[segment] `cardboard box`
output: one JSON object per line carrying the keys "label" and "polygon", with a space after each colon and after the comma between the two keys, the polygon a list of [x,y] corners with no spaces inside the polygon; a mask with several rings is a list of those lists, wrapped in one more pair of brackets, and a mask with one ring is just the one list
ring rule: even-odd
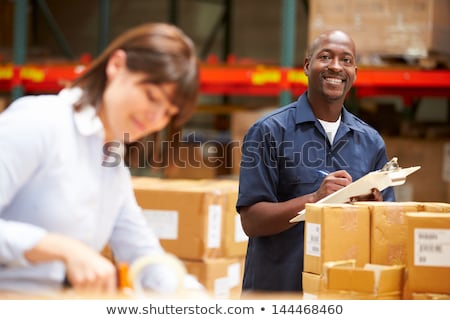
{"label": "cardboard box", "polygon": [[225,181],[210,179],[200,180],[166,179],[146,177],[133,177],[134,190],[138,204],[143,208],[143,212],[150,226],[158,236],[163,247],[168,251],[183,259],[195,259],[200,260],[208,258],[240,257],[245,255],[248,239],[242,229],[238,215],[235,210],[238,188],[238,180]]}
{"label": "cardboard box", "polygon": [[442,213],[450,213],[450,205],[449,203],[435,202],[424,202],[420,204],[423,206],[423,211],[429,212],[433,212],[437,213],[441,212]]}
{"label": "cardboard box", "polygon": [[311,300],[320,299],[331,298],[327,291],[327,285],[326,280],[327,268],[334,266],[340,266],[355,267],[355,260],[345,260],[343,261],[335,261],[324,263],[324,275],[320,275],[312,273],[304,272],[302,273],[303,295],[303,300]]}
{"label": "cardboard box", "polygon": [[230,122],[230,128],[231,136],[233,143],[233,147],[231,152],[232,160],[232,167],[231,174],[239,176],[241,157],[242,159],[242,151],[241,153],[243,139],[249,128],[257,121],[264,116],[273,111],[277,109],[276,107],[264,107],[260,108],[256,108],[243,110],[238,110],[234,111],[231,115]]}
{"label": "cardboard box", "polygon": [[424,292],[429,292],[443,294],[450,294],[450,260],[450,214],[442,213],[418,212],[416,213],[407,213],[406,217],[408,232],[407,254],[408,286],[408,291],[417,293]]}
{"label": "cardboard box", "polygon": [[224,209],[228,216],[227,217],[224,222],[224,227],[222,239],[224,250],[224,255],[227,257],[238,257],[245,256],[248,242],[248,237],[243,230],[241,222],[240,215],[236,210],[236,206],[238,195],[238,181],[231,179],[223,179],[214,181],[214,185],[219,186],[223,190],[227,190],[227,200],[224,204]]}
{"label": "cardboard box", "polygon": [[426,293],[412,293],[412,300],[450,300],[450,294],[444,294]]}
{"label": "cardboard box", "polygon": [[355,299],[401,299],[404,282],[404,276],[405,266],[388,266],[372,264],[366,264],[363,268],[338,265],[327,268],[326,279],[326,287],[329,293],[338,293],[343,297]]}
{"label": "cardboard box", "polygon": [[[183,143],[178,149],[174,149],[176,159],[172,160],[176,163],[173,163],[164,169],[164,177],[172,179],[215,179],[219,174],[219,170],[223,165],[218,162],[223,160],[224,155],[214,154],[212,159],[207,159],[204,150],[204,145],[200,143]],[[216,149],[220,151],[220,147]]]}
{"label": "cardboard box", "polygon": [[4,111],[8,106],[8,105],[11,101],[10,102],[10,98],[4,97],[0,95],[0,113]]}
{"label": "cardboard box", "polygon": [[201,261],[183,260],[188,273],[196,277],[201,284],[205,287],[212,297],[223,299],[239,299],[241,291],[243,274],[244,258],[221,258],[217,259],[208,259]]}
{"label": "cardboard box", "polygon": [[370,215],[368,207],[362,206],[356,206],[348,204],[307,204],[305,215],[305,226],[304,271],[309,273],[322,274],[324,263],[330,261],[337,261],[342,260],[355,259],[357,266],[362,266],[369,262],[370,256]]}
{"label": "cardboard box", "polygon": [[412,192],[412,197],[411,201],[426,202],[441,202],[446,203],[450,202],[449,193],[447,188],[448,183],[443,178],[443,173],[444,147],[448,140],[442,139],[437,140],[394,137],[384,137],[389,158],[394,157],[398,157],[398,162],[401,167],[405,168],[420,165],[421,169],[407,177],[406,184],[394,188],[401,189],[408,185]]}
{"label": "cardboard box", "polygon": [[326,290],[326,286],[324,280],[324,276],[312,273],[307,272],[303,272],[302,274],[303,294],[303,300],[312,300],[319,299],[320,294],[321,294]]}
{"label": "cardboard box", "polygon": [[373,201],[369,202],[358,202],[353,204],[365,206],[369,208],[371,221],[370,228],[370,263],[384,265],[406,265],[407,237],[407,230],[405,214],[408,212],[413,212],[422,211],[423,207],[423,203],[413,202],[380,202]]}
{"label": "cardboard box", "polygon": [[341,29],[349,33],[357,45],[359,56],[373,55],[384,55],[426,57],[430,51],[445,53],[450,53],[450,45],[447,40],[450,30],[450,21],[447,16],[450,9],[450,2],[445,0],[417,0],[413,1],[407,0],[367,0],[363,1],[353,0],[314,0],[310,2],[308,43],[321,32],[332,29]]}

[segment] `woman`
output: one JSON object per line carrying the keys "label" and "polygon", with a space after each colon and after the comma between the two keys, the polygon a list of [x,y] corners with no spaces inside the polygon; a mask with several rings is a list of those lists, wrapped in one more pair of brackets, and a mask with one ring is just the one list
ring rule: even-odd
{"label": "woman", "polygon": [[[192,115],[198,94],[198,63],[193,43],[182,31],[171,25],[157,23],[142,25],[129,30],[117,38],[70,87],[62,90],[59,94],[23,97],[12,103],[0,116],[0,241],[0,291],[52,292],[62,288],[64,281],[69,282],[73,288],[90,292],[113,292],[117,286],[115,265],[99,253],[108,243],[117,261],[131,263],[139,257],[164,252],[157,239],[149,230],[134,197],[129,171],[123,164],[124,145],[161,130],[170,123],[179,127]],[[175,274],[161,266],[150,268],[144,278],[146,288],[158,291],[171,291],[178,285]],[[200,285],[188,277],[194,287]]]}

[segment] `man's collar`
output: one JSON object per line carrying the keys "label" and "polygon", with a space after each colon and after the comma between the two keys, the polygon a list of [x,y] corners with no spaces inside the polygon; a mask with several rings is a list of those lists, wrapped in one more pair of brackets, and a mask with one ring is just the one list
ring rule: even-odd
{"label": "man's collar", "polygon": [[[306,92],[300,96],[297,101],[296,116],[296,122],[297,124],[309,122],[314,122],[317,120],[313,112],[310,104],[307,98],[307,92]],[[351,129],[358,131],[363,131],[360,126],[360,122],[356,121],[355,116],[348,112],[343,105],[341,113],[341,122]]]}

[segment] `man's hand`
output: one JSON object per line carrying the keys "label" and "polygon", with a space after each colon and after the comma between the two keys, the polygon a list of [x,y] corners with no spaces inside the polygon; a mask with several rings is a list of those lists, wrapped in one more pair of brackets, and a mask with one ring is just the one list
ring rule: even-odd
{"label": "man's hand", "polygon": [[313,195],[313,201],[310,202],[316,202],[329,195],[330,194],[335,192],[343,188],[348,185],[352,182],[352,178],[348,172],[344,170],[340,170],[331,173],[326,176],[322,182],[321,186],[319,188]]}
{"label": "man's hand", "polygon": [[372,188],[371,191],[371,193],[363,195],[354,196],[350,198],[350,202],[365,201],[383,201],[383,198],[381,192],[376,188]]}

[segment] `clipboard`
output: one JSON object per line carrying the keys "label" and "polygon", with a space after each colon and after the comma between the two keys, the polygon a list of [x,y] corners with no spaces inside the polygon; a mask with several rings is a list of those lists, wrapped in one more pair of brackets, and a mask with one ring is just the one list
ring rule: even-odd
{"label": "clipboard", "polygon": [[[387,163],[382,169],[375,171],[369,173],[354,182],[339,190],[327,196],[316,202],[317,203],[347,203],[351,197],[358,195],[369,194],[374,187],[381,191],[389,187],[401,185],[405,183],[407,176],[415,172],[421,168],[421,166],[417,166],[406,168],[399,168],[396,157],[395,157]],[[290,220],[291,223],[303,221],[305,220],[305,209],[301,210],[298,215]]]}

